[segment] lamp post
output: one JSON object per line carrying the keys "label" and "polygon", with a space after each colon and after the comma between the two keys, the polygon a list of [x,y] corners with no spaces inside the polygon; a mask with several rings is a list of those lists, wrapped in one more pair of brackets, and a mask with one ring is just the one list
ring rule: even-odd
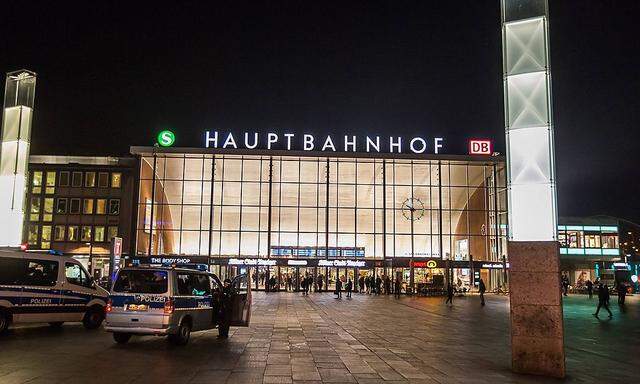
{"label": "lamp post", "polygon": [[87,242],[86,245],[89,246],[89,258],[88,267],[90,275],[93,277],[93,255],[92,250],[93,246],[92,242]]}

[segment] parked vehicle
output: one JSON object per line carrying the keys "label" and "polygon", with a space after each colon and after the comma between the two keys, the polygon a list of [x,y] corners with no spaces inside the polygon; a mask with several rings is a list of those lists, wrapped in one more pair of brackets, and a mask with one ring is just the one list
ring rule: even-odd
{"label": "parked vehicle", "polygon": [[82,322],[87,329],[97,329],[103,321],[108,292],[98,286],[79,262],[70,257],[49,254],[21,252],[9,249],[0,249],[0,333],[4,332],[13,323],[47,322],[52,326],[59,327],[65,322]]}
{"label": "parked vehicle", "polygon": [[106,330],[113,333],[114,340],[121,344],[127,343],[132,335],[149,335],[168,336],[168,340],[174,344],[183,345],[188,343],[191,332],[218,328],[219,336],[228,337],[229,326],[248,326],[251,312],[251,290],[248,275],[239,275],[225,286],[216,275],[207,272],[181,268],[161,267],[137,267],[120,270],[111,290],[106,310]]}

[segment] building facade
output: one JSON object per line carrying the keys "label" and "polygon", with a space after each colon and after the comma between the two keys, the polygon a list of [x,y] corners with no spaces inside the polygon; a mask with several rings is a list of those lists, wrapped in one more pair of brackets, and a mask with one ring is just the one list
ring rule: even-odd
{"label": "building facade", "polygon": [[99,278],[108,275],[110,248],[111,239],[116,236],[123,238],[123,253],[128,253],[132,229],[132,219],[134,208],[134,192],[136,188],[136,160],[132,158],[59,156],[31,156],[29,160],[29,175],[26,193],[26,217],[23,233],[24,242],[30,250],[55,250],[75,257],[83,263],[94,277]]}
{"label": "building facade", "polygon": [[135,262],[186,262],[205,263],[222,276],[253,268],[257,288],[263,288],[268,277],[275,277],[279,286],[284,286],[288,279],[295,288],[302,276],[321,277],[329,288],[338,279],[357,279],[361,274],[401,276],[411,291],[442,287],[447,279],[468,290],[481,276],[492,287],[505,285],[506,249],[506,200],[504,159],[497,157],[446,156],[442,155],[341,153],[333,154],[311,152],[133,147],[131,152],[139,158],[139,184],[136,221]]}
{"label": "building facade", "polygon": [[615,286],[620,282],[625,282],[637,289],[638,264],[640,228],[637,224],[619,218],[608,216],[594,216],[590,217],[561,217],[558,232],[560,244],[560,258],[563,273],[567,275],[575,291],[586,290],[585,284],[587,280],[600,280],[611,286]]}

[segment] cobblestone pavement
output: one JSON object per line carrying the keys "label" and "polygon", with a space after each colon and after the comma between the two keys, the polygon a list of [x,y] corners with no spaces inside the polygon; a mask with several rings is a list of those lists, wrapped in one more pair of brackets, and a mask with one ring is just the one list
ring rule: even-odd
{"label": "cobblestone pavement", "polygon": [[161,337],[137,337],[125,346],[116,345],[105,331],[85,331],[80,325],[67,325],[57,330],[42,326],[21,326],[0,339],[0,383],[242,383],[508,383],[575,382],[626,383],[635,382],[640,364],[640,302],[637,296],[628,298],[627,312],[621,313],[615,304],[614,318],[598,320],[591,315],[595,303],[582,296],[565,298],[565,319],[568,378],[564,381],[517,375],[509,372],[508,301],[505,296],[488,296],[488,305],[482,309],[477,297],[457,298],[452,308],[445,307],[441,298],[422,298],[356,295],[351,299],[336,300],[331,293],[315,294],[305,297],[291,293],[254,293],[252,325],[248,328],[232,328],[232,336],[227,340],[216,339],[217,331],[195,333],[187,347],[172,347]]}

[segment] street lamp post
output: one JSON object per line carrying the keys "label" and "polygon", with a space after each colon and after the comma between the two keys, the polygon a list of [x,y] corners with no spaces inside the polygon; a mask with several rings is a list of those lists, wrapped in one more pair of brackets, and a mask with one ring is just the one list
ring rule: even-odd
{"label": "street lamp post", "polygon": [[94,274],[93,271],[93,254],[92,252],[93,246],[92,242],[87,242],[86,245],[89,246],[89,261],[88,263],[90,276],[91,274],[92,278]]}

